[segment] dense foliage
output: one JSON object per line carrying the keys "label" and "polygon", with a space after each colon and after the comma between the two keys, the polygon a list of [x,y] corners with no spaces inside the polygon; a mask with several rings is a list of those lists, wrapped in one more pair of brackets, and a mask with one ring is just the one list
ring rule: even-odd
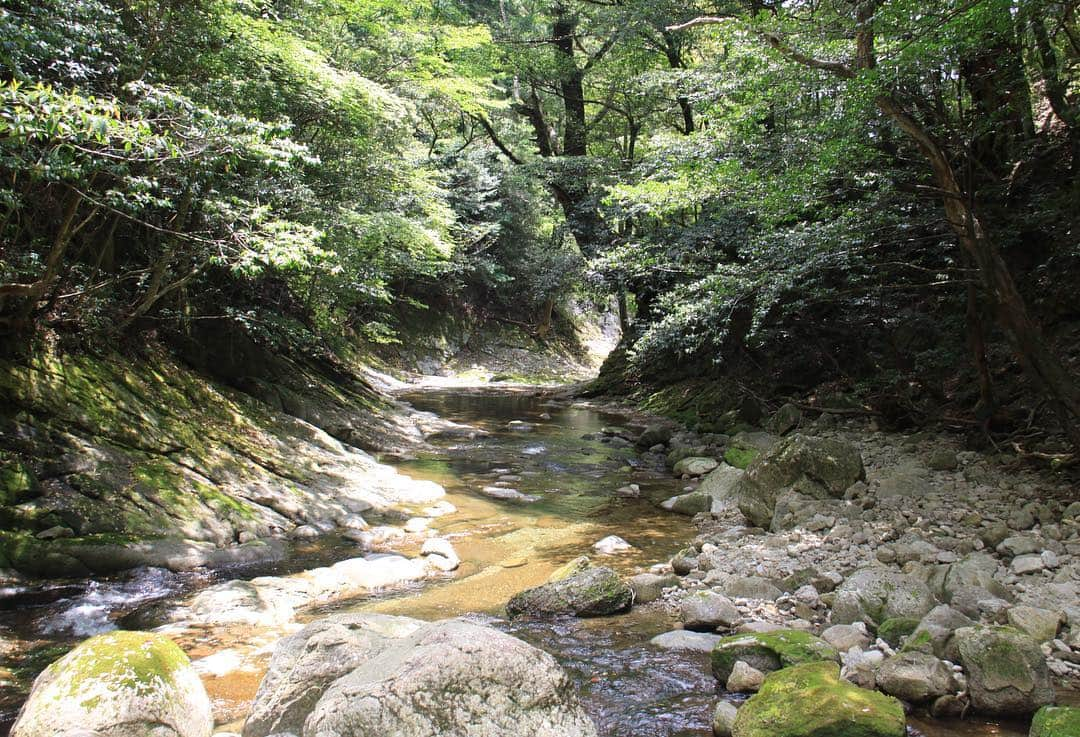
{"label": "dense foliage", "polygon": [[631,374],[651,383],[689,374],[745,372],[775,391],[805,391],[822,381],[840,381],[901,397],[908,413],[949,400],[986,421],[1002,401],[992,385],[1019,365],[1067,424],[1078,425],[1080,398],[1074,378],[1078,202],[1080,198],[1080,32],[1075,5],[1054,0],[743,2],[460,0],[196,0],[8,0],[0,5],[0,225],[0,316],[11,335],[47,328],[91,335],[186,329],[194,320],[232,319],[256,336],[297,347],[331,339],[394,340],[404,313],[458,311],[524,325],[545,336],[566,297],[576,292],[620,302]]}

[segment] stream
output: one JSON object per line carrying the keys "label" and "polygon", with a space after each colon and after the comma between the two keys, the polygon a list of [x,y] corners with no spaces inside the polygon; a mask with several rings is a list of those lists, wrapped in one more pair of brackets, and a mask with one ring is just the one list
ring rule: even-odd
{"label": "stream", "polygon": [[[668,558],[695,535],[688,518],[661,511],[654,502],[681,492],[684,484],[662,469],[642,467],[632,447],[603,439],[601,430],[623,420],[592,407],[548,400],[531,390],[507,388],[496,390],[437,389],[403,395],[414,407],[488,432],[477,439],[447,438],[435,441],[435,450],[397,465],[404,474],[441,483],[457,512],[433,519],[431,529],[452,541],[463,563],[453,575],[370,594],[306,611],[299,624],[335,612],[364,610],[431,619],[466,616],[499,628],[550,652],[568,669],[603,737],[708,737],[715,702],[725,695],[709,671],[707,654],[657,649],[647,643],[652,636],[674,628],[675,620],[657,607],[641,607],[622,617],[511,622],[499,618],[506,602],[515,592],[544,582],[555,568],[584,553],[626,575]],[[146,568],[110,579],[52,584],[46,588],[0,590],[0,735],[6,734],[31,677],[86,636],[117,627],[118,620],[145,605],[184,595],[220,580],[293,572],[360,555],[356,543],[330,535],[312,543],[295,544],[286,562],[271,566],[185,575]],[[236,626],[169,631],[199,666],[223,730],[239,730],[280,631],[256,631]],[[909,734],[930,737],[1024,737],[1024,725],[977,721],[940,722],[911,718]],[[613,533],[629,541],[634,549],[609,556],[594,555],[592,544]],[[483,489],[513,489],[536,500],[510,501],[488,497]],[[622,498],[613,492],[631,482],[641,486],[641,498]],[[414,555],[419,544],[413,539],[394,551]]]}

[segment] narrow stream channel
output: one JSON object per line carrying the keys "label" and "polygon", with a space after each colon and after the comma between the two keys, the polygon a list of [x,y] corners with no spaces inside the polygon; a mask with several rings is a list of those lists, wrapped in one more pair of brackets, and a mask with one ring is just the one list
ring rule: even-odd
{"label": "narrow stream channel", "polygon": [[[431,528],[452,541],[463,562],[453,576],[387,591],[306,612],[303,622],[340,611],[376,611],[428,619],[470,615],[552,652],[570,672],[603,737],[708,737],[715,700],[723,696],[703,654],[660,650],[648,644],[650,637],[673,628],[674,620],[647,607],[625,616],[587,620],[566,619],[544,622],[507,622],[499,617],[506,602],[515,592],[543,582],[555,568],[583,553],[627,574],[668,558],[695,534],[688,518],[661,511],[654,502],[680,492],[683,484],[661,469],[642,467],[632,447],[601,440],[601,430],[621,420],[592,408],[549,401],[531,391],[506,389],[497,391],[434,390],[403,397],[416,407],[488,432],[477,439],[449,438],[437,441],[435,451],[398,465],[405,474],[442,483],[458,512],[432,520]],[[354,542],[332,537],[295,549],[285,565],[184,576],[146,569],[114,579],[0,593],[1,663],[21,684],[85,636],[114,627],[117,619],[147,603],[178,596],[224,578],[291,572],[360,554]],[[179,633],[177,639],[194,659],[234,652],[240,645],[255,653],[255,668],[204,673],[204,680],[218,710],[236,719],[226,726],[238,731],[272,649],[273,638],[235,628]],[[909,732],[928,737],[1023,737],[1023,726],[982,722],[928,723],[913,717]],[[592,544],[611,533],[627,539],[635,548],[613,556],[593,556]],[[11,685],[0,682],[1,734],[5,734],[21,694]],[[516,490],[532,501],[506,501],[485,495],[484,488]],[[641,499],[624,499],[613,492],[631,482],[641,486]]]}

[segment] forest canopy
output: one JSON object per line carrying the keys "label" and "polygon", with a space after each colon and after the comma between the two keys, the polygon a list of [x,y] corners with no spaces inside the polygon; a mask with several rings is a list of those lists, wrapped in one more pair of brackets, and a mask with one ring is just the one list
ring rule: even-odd
{"label": "forest canopy", "polygon": [[321,352],[345,344],[374,345],[406,339],[411,321],[456,314],[523,325],[541,340],[571,319],[570,299],[617,304],[624,332],[620,381],[655,383],[688,376],[744,374],[779,392],[805,392],[825,382],[844,382],[878,398],[897,422],[947,404],[976,423],[1017,422],[998,411],[1022,393],[1039,398],[1032,411],[1063,425],[1080,444],[1080,392],[1077,388],[1080,165],[1080,31],[1075,3],[1046,0],[874,0],[673,2],[669,0],[94,0],[3,1],[0,10],[0,329],[17,341],[48,331],[88,341],[185,333],[196,321],[225,320],[263,342],[291,351]]}

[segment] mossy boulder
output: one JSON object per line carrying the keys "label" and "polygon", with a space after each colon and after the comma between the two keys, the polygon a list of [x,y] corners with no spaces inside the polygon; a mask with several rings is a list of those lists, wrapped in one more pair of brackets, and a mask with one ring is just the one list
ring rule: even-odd
{"label": "mossy boulder", "polygon": [[1052,703],[1055,695],[1048,667],[1038,643],[1028,635],[1009,627],[993,626],[977,626],[957,629],[954,639],[959,661],[965,669],[972,706],[978,712],[995,715],[1031,714],[1041,707]]}
{"label": "mossy boulder", "polygon": [[902,617],[893,617],[884,621],[878,626],[877,635],[888,643],[891,647],[896,648],[900,647],[903,643],[918,627],[920,623],[920,619],[916,618]]}
{"label": "mossy boulder", "polygon": [[722,683],[727,683],[736,662],[742,661],[759,671],[767,673],[791,666],[809,662],[822,661],[840,662],[840,656],[836,649],[820,638],[800,630],[779,630],[765,633],[750,633],[722,638],[714,647],[711,654],[712,673]]}
{"label": "mossy boulder", "polygon": [[182,650],[166,636],[152,633],[117,631],[90,638],[48,667],[37,679],[11,731],[12,737],[52,737],[69,733],[98,733],[118,737],[208,737],[213,727],[210,702],[200,679]]}
{"label": "mossy boulder", "polygon": [[579,616],[601,616],[624,611],[630,607],[633,599],[632,589],[613,570],[603,567],[596,567],[557,581],[523,591],[511,598],[506,607],[507,614],[512,618],[520,616],[546,616],[564,614]]}
{"label": "mossy boulder", "polygon": [[738,505],[744,517],[754,525],[766,528],[771,526],[777,498],[788,491],[816,499],[841,498],[845,490],[857,481],[866,478],[860,453],[854,445],[845,441],[796,434],[785,438],[750,464],[737,489]]}
{"label": "mossy boulder", "polygon": [[1074,737],[1080,734],[1080,708],[1059,706],[1044,706],[1034,716],[1028,737]]}
{"label": "mossy boulder", "polygon": [[739,709],[732,731],[732,737],[905,737],[906,721],[901,703],[892,697],[860,688],[840,679],[840,666],[830,662],[813,662],[779,670],[766,678],[760,691]]}

